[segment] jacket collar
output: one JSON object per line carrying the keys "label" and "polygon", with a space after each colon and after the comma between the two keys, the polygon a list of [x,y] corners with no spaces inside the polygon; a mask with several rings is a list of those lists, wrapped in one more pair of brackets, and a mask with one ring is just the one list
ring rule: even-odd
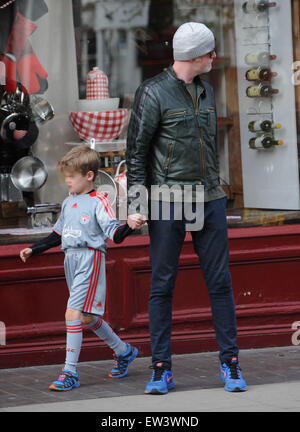
{"label": "jacket collar", "polygon": [[[196,85],[201,87],[202,91],[201,94],[201,98],[205,98],[206,96],[206,90],[200,77],[200,75],[196,75],[198,76],[195,76],[193,81],[194,81]],[[181,85],[185,85],[185,82],[177,77],[172,65],[170,65],[166,71],[171,78],[177,80]]]}

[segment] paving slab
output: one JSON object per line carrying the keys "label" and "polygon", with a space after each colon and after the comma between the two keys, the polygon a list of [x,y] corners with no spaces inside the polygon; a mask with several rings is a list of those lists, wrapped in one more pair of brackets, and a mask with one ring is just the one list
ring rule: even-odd
{"label": "paving slab", "polygon": [[241,350],[239,357],[243,374],[248,386],[248,391],[243,393],[226,393],[219,378],[219,368],[218,353],[214,352],[177,355],[173,355],[173,370],[176,389],[167,395],[162,396],[144,395],[145,383],[150,379],[152,372],[150,368],[151,361],[150,357],[138,358],[131,364],[128,375],[122,379],[114,380],[107,376],[112,366],[112,361],[81,362],[78,367],[81,384],[80,388],[65,392],[54,392],[48,389],[52,381],[56,379],[60,371],[60,366],[52,365],[0,370],[0,412],[75,411],[115,412],[120,411],[133,412],[162,411],[166,412],[197,411],[300,411],[300,346],[289,346],[287,347]]}

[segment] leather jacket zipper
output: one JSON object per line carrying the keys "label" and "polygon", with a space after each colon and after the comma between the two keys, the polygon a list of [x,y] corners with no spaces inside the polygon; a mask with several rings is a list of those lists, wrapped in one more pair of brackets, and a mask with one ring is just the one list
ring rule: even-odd
{"label": "leather jacket zipper", "polygon": [[167,157],[166,161],[164,165],[164,180],[165,182],[167,178],[167,174],[170,160],[173,146],[173,144],[172,142],[169,146],[169,148]]}
{"label": "leather jacket zipper", "polygon": [[176,115],[182,114],[186,114],[186,111],[181,111],[179,112],[171,113],[166,116],[169,117]]}
{"label": "leather jacket zipper", "polygon": [[[205,173],[204,154],[204,147],[201,136],[199,123],[197,118],[197,128],[198,128],[200,144],[202,161],[202,177],[204,178],[205,176],[204,172]],[[198,115],[199,114],[198,109],[199,99],[203,90],[201,91],[197,97],[196,102],[196,104],[191,93],[188,88],[186,88],[191,97],[193,104],[194,108],[194,112],[197,117]]]}
{"label": "leather jacket zipper", "polygon": [[171,117],[176,115],[183,114],[184,116],[184,121],[187,126],[186,119],[186,111],[181,111],[179,112],[171,113],[167,115],[167,117]]}

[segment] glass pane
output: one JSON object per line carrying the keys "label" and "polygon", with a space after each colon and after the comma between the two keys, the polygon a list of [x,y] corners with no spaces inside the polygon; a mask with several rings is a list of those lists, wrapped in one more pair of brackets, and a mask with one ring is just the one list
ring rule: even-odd
{"label": "glass pane", "polygon": [[[67,193],[63,178],[56,169],[57,160],[73,147],[85,141],[101,153],[102,183],[114,185],[120,195],[115,197],[116,205],[126,207],[126,172],[125,157],[127,130],[135,91],[142,82],[162,72],[173,63],[172,38],[178,26],[187,21],[202,22],[213,31],[216,41],[216,55],[211,72],[200,77],[213,85],[217,104],[219,139],[220,182],[228,197],[227,211],[229,227],[298,223],[300,206],[299,193],[298,141],[299,109],[299,71],[300,29],[298,0],[286,0],[283,8],[280,3],[261,0],[85,0],[49,0],[5,1],[0,2],[1,35],[0,82],[1,109],[0,114],[0,229],[31,227],[32,221],[41,227],[50,228],[57,215],[57,210]],[[103,111],[117,111],[122,117],[115,132],[108,137],[90,127],[95,118],[103,118]],[[20,186],[14,178],[24,157],[31,168],[44,172],[44,178],[30,187]],[[108,96],[92,99],[86,88],[93,89],[100,72],[103,80],[101,88],[108,90]],[[75,124],[84,111],[88,130],[84,136]],[[33,218],[26,210],[33,207],[36,214]]]}

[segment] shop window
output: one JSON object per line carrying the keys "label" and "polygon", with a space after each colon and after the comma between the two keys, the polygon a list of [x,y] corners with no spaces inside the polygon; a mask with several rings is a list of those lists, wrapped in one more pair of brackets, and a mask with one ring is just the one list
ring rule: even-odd
{"label": "shop window", "polygon": [[[96,67],[106,75],[108,80],[108,109],[127,110],[127,116],[116,136],[108,139],[97,136],[93,142],[90,135],[85,140],[101,153],[101,170],[103,183],[115,185],[122,196],[116,196],[116,205],[125,205],[124,185],[126,137],[127,127],[135,91],[141,82],[160,72],[172,63],[172,39],[177,27],[186,21],[202,21],[215,33],[217,54],[212,71],[203,78],[209,81],[215,90],[218,114],[221,183],[228,196],[228,227],[241,227],[298,223],[300,214],[298,147],[300,84],[300,41],[299,0],[285,0],[283,8],[280,3],[254,0],[103,0],[66,0],[63,7],[59,1],[38,0],[32,9],[32,0],[16,0],[0,10],[2,32],[4,36],[1,40],[0,87],[1,106],[0,169],[1,188],[0,199],[0,230],[30,227],[33,219],[28,207],[45,204],[60,205],[66,193],[63,180],[56,171],[55,162],[73,146],[82,142],[82,137],[73,129],[69,112],[101,111],[105,105],[87,104],[87,75]],[[40,106],[37,97],[48,102],[47,122],[39,121],[37,138],[32,125],[32,143],[20,147],[16,139],[12,142],[5,132],[6,118],[17,110],[17,114],[32,115],[31,105]],[[30,155],[41,160],[47,172],[47,180],[34,190],[19,190],[11,180],[12,169],[19,160]],[[21,14],[26,37],[18,47],[12,45],[13,32],[17,30],[16,15]],[[40,226],[50,225],[57,215],[56,211],[40,221]],[[31,55],[27,69],[28,75],[24,74],[24,53]],[[36,81],[33,67],[39,67]],[[123,180],[122,188],[118,183],[120,175]],[[9,87],[12,77],[16,87]],[[1,1],[0,7],[9,2]],[[28,122],[24,131],[28,132]]]}

